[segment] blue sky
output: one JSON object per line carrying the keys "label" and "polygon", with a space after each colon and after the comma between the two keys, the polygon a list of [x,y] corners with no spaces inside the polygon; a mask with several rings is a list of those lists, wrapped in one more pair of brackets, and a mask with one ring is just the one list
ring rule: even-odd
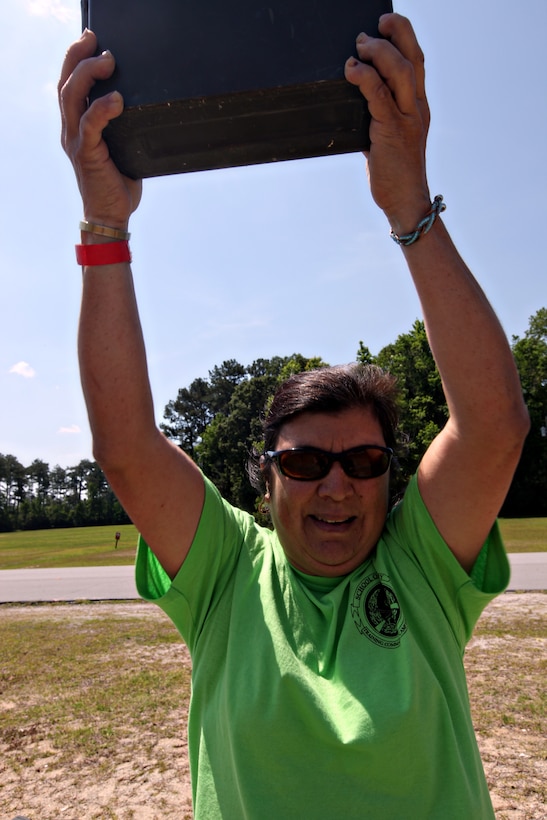
{"label": "blue sky", "polygon": [[[247,365],[256,358],[300,352],[333,363],[354,360],[360,339],[375,353],[409,328],[421,313],[399,250],[391,241],[385,221],[370,199],[362,156],[352,155],[183,175],[145,181],[143,203],[131,223],[135,278],[147,348],[157,421],[161,422],[165,404],[194,379],[229,357]],[[3,0],[3,44],[0,56],[1,151],[0,254],[0,453],[15,455],[26,466],[36,458],[67,467],[91,456],[91,440],[79,382],[76,347],[81,275],[73,254],[82,208],[71,168],[60,147],[56,94],[57,77],[66,47],[80,32],[80,3],[76,0]],[[432,195],[443,193],[447,206],[445,221],[460,250],[488,294],[508,335],[525,333],[529,317],[547,303],[547,278],[544,252],[547,178],[547,70],[546,66],[547,2],[532,0],[523,8],[496,0],[395,0],[395,9],[411,17],[426,55],[427,87],[433,117],[429,143],[429,176]]]}

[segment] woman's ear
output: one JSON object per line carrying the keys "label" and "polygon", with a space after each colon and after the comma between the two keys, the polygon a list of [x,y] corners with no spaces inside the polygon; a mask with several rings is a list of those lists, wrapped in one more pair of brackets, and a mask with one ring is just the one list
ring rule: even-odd
{"label": "woman's ear", "polygon": [[269,482],[265,476],[269,476],[269,470],[270,466],[267,461],[264,455],[261,454],[259,464],[260,468],[265,485],[266,489],[264,496],[264,501],[270,501],[270,487]]}

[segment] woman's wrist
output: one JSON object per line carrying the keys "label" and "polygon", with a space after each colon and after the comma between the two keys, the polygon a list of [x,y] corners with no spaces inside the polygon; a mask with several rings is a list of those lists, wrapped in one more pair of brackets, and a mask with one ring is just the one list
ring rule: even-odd
{"label": "woman's wrist", "polygon": [[102,266],[128,262],[132,261],[129,246],[130,233],[126,230],[85,219],[80,222],[81,244],[76,246],[76,256],[78,263],[84,267]]}
{"label": "woman's wrist", "polygon": [[76,245],[76,260],[83,268],[87,267],[108,266],[131,262],[131,254],[128,241],[123,239],[122,241],[99,242]]}
{"label": "woman's wrist", "polygon": [[430,231],[436,220],[446,208],[442,195],[437,195],[430,204],[427,210],[408,232],[399,234],[392,228],[391,233],[391,237],[398,245],[407,247],[416,243],[419,239]]}
{"label": "woman's wrist", "polygon": [[412,231],[428,211],[431,206],[431,199],[428,192],[424,192],[424,194],[417,196],[407,203],[402,203],[391,209],[385,209],[384,212],[393,233],[397,235],[404,235]]}

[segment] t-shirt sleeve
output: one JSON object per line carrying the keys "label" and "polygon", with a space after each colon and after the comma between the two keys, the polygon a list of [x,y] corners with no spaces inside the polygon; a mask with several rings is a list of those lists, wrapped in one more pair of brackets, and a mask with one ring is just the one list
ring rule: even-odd
{"label": "t-shirt sleeve", "polygon": [[233,507],[221,497],[215,486],[205,477],[205,501],[196,533],[189,552],[181,568],[172,582],[142,537],[139,538],[136,562],[136,578],[137,590],[142,597],[159,605],[172,620],[191,650],[199,636],[203,624],[216,598],[221,594],[236,566],[246,533],[253,519],[246,513]]}
{"label": "t-shirt sleeve", "polygon": [[466,644],[481,613],[487,604],[507,587],[510,576],[510,567],[497,521],[493,526],[470,573],[464,570],[440,534],[421,497],[416,475],[409,484],[403,500],[391,513],[388,528],[399,545],[419,568],[433,590],[444,610],[462,647]]}

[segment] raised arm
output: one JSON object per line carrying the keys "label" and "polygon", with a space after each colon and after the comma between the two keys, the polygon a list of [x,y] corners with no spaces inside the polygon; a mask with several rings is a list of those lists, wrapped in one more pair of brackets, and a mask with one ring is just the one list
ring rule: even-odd
{"label": "raised arm", "polygon": [[[529,423],[513,358],[503,330],[485,296],[455,248],[439,216],[429,231],[411,245],[401,246],[420,299],[430,345],[442,379],[450,414],[448,423],[429,448],[420,465],[418,478],[421,494],[441,534],[465,569],[470,570],[503,502],[517,464]],[[366,155],[373,198],[384,211],[396,236],[411,234],[430,208],[431,199],[425,171],[425,151],[430,112],[426,101],[423,55],[407,19],[395,14],[382,17],[379,29],[385,40],[360,35],[356,45],[360,60],[350,59],[346,66],[346,79],[358,86],[367,100],[372,117],[370,154]]]}
{"label": "raised arm", "polygon": [[[82,383],[92,431],[94,455],[123,506],[170,576],[174,577],[188,552],[202,509],[204,489],[201,473],[188,457],[161,434],[155,423],[144,346],[129,262],[103,265],[85,265],[83,271],[83,290],[78,345]],[[92,223],[123,231],[127,229],[130,217],[141,199],[141,183],[122,177],[111,160],[101,134],[109,120],[119,115],[123,108],[123,101],[118,93],[99,98],[88,107],[86,100],[95,81],[109,77],[114,69],[114,58],[108,53],[95,57],[96,37],[87,31],[67,52],[59,84],[63,146],[73,165],[82,197],[84,218]],[[111,242],[111,238],[84,231],[81,240],[84,245]]]}

